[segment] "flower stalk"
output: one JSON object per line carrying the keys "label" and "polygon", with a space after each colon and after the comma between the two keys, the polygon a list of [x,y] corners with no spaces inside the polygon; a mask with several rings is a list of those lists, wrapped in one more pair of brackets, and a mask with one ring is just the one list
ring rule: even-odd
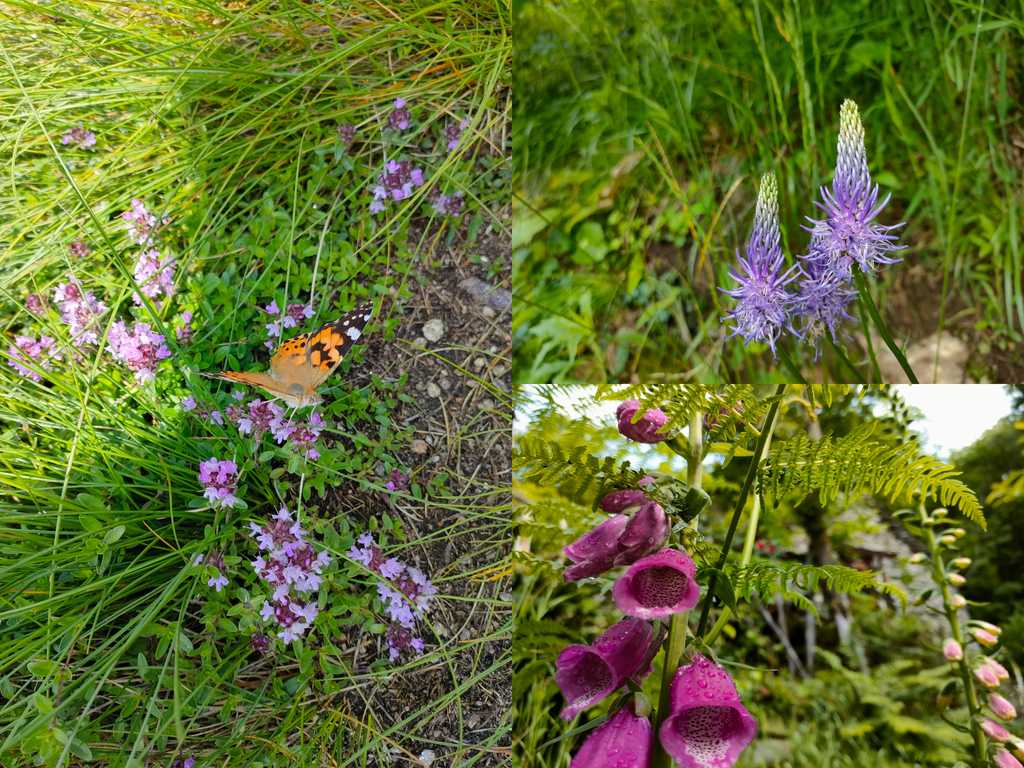
{"label": "flower stalk", "polygon": [[884,342],[896,359],[911,383],[915,384],[919,383],[903,352],[895,342],[886,324],[882,319],[868,288],[867,282],[862,272],[854,270],[854,280],[864,306],[867,310],[873,322],[878,329]]}

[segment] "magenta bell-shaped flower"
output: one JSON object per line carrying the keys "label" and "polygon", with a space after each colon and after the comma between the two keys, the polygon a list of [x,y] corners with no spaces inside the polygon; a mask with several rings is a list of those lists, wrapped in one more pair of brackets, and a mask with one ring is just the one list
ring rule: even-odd
{"label": "magenta bell-shaped flower", "polygon": [[648,409],[639,419],[634,422],[634,418],[640,407],[639,401],[631,399],[623,402],[617,408],[618,429],[622,435],[632,440],[643,443],[657,443],[668,439],[669,435],[658,432],[667,422],[667,416],[659,409]]}
{"label": "magenta bell-shaped flower", "polygon": [[985,719],[981,724],[981,728],[990,739],[997,742],[1006,742],[1010,740],[1012,735],[1008,730],[1001,725],[990,719]]}
{"label": "magenta bell-shaped flower", "polygon": [[657,553],[638,560],[617,580],[613,590],[613,596],[618,608],[627,615],[645,619],[655,619],[688,610],[696,604],[699,598],[700,589],[695,579],[696,567],[693,561],[686,553],[671,549],[664,549]]}
{"label": "magenta bell-shaped flower", "polygon": [[742,751],[757,734],[757,722],[742,703],[735,685],[727,671],[698,653],[689,665],[680,668],[673,679],[671,689],[671,713],[661,726],[659,736],[663,748],[683,768],[729,768],[734,765]]}
{"label": "magenta bell-shaped flower", "polygon": [[568,646],[560,654],[556,662],[556,681],[567,702],[560,716],[570,721],[580,712],[610,695],[632,677],[645,675],[650,671],[649,664],[643,669],[653,637],[653,630],[647,622],[634,619],[625,619],[612,626],[590,645],[576,644]]}
{"label": "magenta bell-shaped flower", "polygon": [[1017,715],[1016,710],[1012,703],[997,693],[993,692],[989,694],[988,701],[989,706],[995,715],[1001,719],[1008,721],[1015,719]]}
{"label": "magenta bell-shaped flower", "polygon": [[1024,768],[1020,762],[1009,752],[1005,749],[1001,748],[995,753],[994,759],[995,763],[998,768]]}
{"label": "magenta bell-shaped flower", "polygon": [[618,541],[618,554],[615,559],[615,565],[627,565],[637,562],[640,558],[658,551],[669,537],[669,520],[662,507],[654,502],[649,502],[641,507],[630,519]]}
{"label": "magenta bell-shaped flower", "polygon": [[954,638],[948,638],[943,645],[943,653],[946,660],[951,662],[955,661],[959,661],[963,659],[963,653],[961,645]]}
{"label": "magenta bell-shaped flower", "polygon": [[611,513],[619,513],[636,506],[640,506],[650,501],[649,497],[643,491],[636,489],[624,489],[610,492],[601,499],[600,506],[604,511]]}
{"label": "magenta bell-shaped flower", "polygon": [[620,514],[611,517],[585,534],[580,538],[564,548],[563,553],[575,564],[565,571],[564,578],[569,582],[598,575],[613,567],[618,551],[618,542],[629,521],[629,516]]}
{"label": "magenta bell-shaped flower", "polygon": [[590,735],[572,760],[570,768],[648,768],[653,747],[652,728],[648,718],[639,716],[633,713],[629,706],[625,706]]}

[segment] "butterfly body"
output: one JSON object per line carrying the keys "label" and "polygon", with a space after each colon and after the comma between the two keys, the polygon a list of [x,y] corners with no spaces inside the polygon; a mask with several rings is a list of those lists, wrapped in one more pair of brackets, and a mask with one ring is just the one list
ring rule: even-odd
{"label": "butterfly body", "polygon": [[366,324],[371,319],[373,307],[371,303],[366,303],[312,332],[293,337],[282,344],[271,358],[269,370],[265,372],[247,372],[225,371],[218,378],[259,387],[295,409],[323,402],[317,389],[337,367],[354,344],[359,340]]}

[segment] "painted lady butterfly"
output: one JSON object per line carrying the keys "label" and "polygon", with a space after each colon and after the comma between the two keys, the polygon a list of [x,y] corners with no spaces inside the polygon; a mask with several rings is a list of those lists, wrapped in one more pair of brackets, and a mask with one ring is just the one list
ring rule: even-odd
{"label": "painted lady butterfly", "polygon": [[348,313],[310,333],[302,334],[285,341],[272,356],[269,369],[266,373],[225,371],[215,377],[260,387],[294,408],[319,404],[323,400],[316,391],[341,362],[349,350],[360,338],[366,324],[372,317],[373,303],[364,303]]}

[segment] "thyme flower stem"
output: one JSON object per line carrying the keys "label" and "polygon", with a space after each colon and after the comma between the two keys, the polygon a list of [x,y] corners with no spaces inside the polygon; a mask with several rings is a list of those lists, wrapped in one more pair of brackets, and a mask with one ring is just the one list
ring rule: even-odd
{"label": "thyme flower stem", "polygon": [[874,323],[878,329],[885,343],[895,357],[911,383],[915,384],[919,383],[903,352],[894,341],[887,326],[881,317],[868,288],[867,282],[861,270],[854,269],[854,278],[858,292]]}
{"label": "thyme flower stem", "polygon": [[696,636],[703,639],[707,626],[718,573],[725,566],[742,512],[756,476],[758,467],[766,451],[766,447],[774,428],[775,419],[779,409],[781,398],[785,391],[787,385],[778,385],[774,400],[765,418],[743,486],[726,535],[720,557],[716,565],[716,570],[712,572],[705,594]]}
{"label": "thyme flower stem", "polygon": [[[946,617],[951,629],[952,637],[962,647],[966,646],[957,610],[951,603],[951,594],[940,550],[932,526],[923,525],[931,558],[933,579],[941,592]],[[980,703],[965,653],[957,663],[967,702],[970,716],[970,729],[973,739],[975,768],[986,768],[988,764],[985,737],[980,727]],[[926,515],[923,502],[920,507],[921,522],[925,523]]]}
{"label": "thyme flower stem", "polygon": [[[661,686],[654,731],[658,733],[661,725],[670,713],[670,700],[671,684],[685,649],[687,632],[687,613],[676,613],[671,617],[665,650]],[[687,484],[692,488],[702,488],[703,436],[703,413],[697,410],[691,416],[688,433]],[[655,740],[656,748],[651,764],[653,768],[670,768],[671,760],[661,745],[659,740]]]}

